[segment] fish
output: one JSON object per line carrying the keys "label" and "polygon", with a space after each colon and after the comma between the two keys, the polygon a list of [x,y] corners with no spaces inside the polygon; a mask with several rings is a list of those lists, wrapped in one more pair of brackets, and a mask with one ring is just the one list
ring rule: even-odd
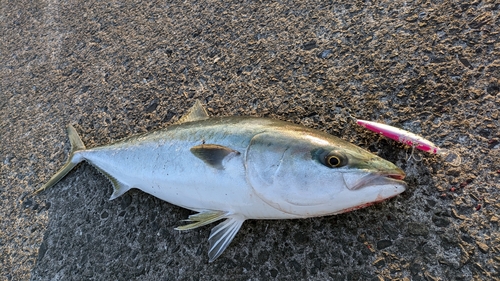
{"label": "fish", "polygon": [[318,130],[280,120],[256,117],[210,117],[200,101],[196,101],[192,108],[174,124],[158,130],[126,138],[107,145],[87,149],[75,129],[70,124],[67,129],[71,147],[68,160],[36,193],[54,186],[82,161],[88,162],[110,180],[113,190],[110,200],[117,198],[129,190],[135,188],[172,204],[194,211],[186,220],[186,224],[176,227],[179,231],[190,230],[223,220],[211,230],[209,238],[209,262],[213,262],[228,247],[246,219],[297,219],[333,215],[355,210],[395,196],[406,190],[405,172],[392,163],[342,139]]}
{"label": "fish", "polygon": [[367,129],[399,142],[418,149],[432,154],[437,154],[445,158],[445,160],[454,166],[460,165],[461,161],[461,157],[455,152],[451,150],[445,148],[441,148],[432,142],[420,136],[408,131],[401,129],[385,124],[376,122],[357,119],[354,118],[357,124]]}

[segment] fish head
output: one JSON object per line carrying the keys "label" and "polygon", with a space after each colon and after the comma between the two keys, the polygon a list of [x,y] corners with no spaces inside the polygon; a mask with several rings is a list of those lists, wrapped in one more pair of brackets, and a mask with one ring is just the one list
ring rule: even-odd
{"label": "fish head", "polygon": [[358,209],[400,194],[405,190],[406,185],[403,181],[405,173],[392,163],[339,138],[313,130],[307,130],[303,129],[261,133],[253,137],[246,152],[245,161],[247,180],[257,195],[264,201],[273,207],[285,213],[301,217],[310,217],[336,214]]}

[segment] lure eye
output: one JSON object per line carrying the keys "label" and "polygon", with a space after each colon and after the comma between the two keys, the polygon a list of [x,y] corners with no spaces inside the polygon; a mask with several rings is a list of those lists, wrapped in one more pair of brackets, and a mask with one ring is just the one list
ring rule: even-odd
{"label": "lure eye", "polygon": [[345,156],[338,153],[335,153],[331,152],[325,156],[324,159],[324,165],[331,168],[336,168],[341,167],[347,164],[347,160]]}

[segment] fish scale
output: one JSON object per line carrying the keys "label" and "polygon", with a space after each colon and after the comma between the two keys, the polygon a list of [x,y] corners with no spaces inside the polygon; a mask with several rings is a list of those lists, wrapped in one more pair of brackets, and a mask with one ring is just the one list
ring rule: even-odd
{"label": "fish scale", "polygon": [[175,124],[164,129],[123,139],[111,144],[87,149],[72,126],[68,126],[68,133],[71,145],[71,152],[67,162],[48,182],[35,192],[39,192],[54,185],[76,166],[80,161],[87,161],[109,179],[114,187],[111,199],[117,198],[132,188],[136,188],[168,202],[198,212],[187,219],[188,224],[175,228],[179,230],[189,230],[225,219],[213,229],[209,238],[209,261],[213,261],[224,252],[246,219],[292,219],[331,215],[357,209],[394,196],[405,190],[404,172],[393,164],[350,143],[320,131],[291,123],[272,119],[252,117],[209,117],[199,100],[193,107]]}

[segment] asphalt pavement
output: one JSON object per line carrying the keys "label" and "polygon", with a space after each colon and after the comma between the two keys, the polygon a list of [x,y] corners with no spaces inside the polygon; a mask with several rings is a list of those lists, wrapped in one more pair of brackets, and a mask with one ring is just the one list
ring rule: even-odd
{"label": "asphalt pavement", "polygon": [[[0,12],[0,280],[480,280],[500,280],[500,132],[499,128],[500,86],[500,4],[495,0],[467,1],[90,1],[1,1]],[[65,127],[72,123],[88,147],[107,144],[128,136],[166,127],[178,120],[198,98],[213,116],[248,115],[274,118],[294,122],[330,133],[358,145],[400,166],[407,174],[408,189],[399,196],[367,208],[335,216],[296,220],[246,221],[228,249],[213,264],[207,261],[209,226],[185,232],[173,230],[192,213],[135,189],[110,202],[112,187],[108,180],[88,164],[81,164],[54,187],[34,196],[32,192],[46,182],[64,163],[70,149]],[[460,155],[463,162],[455,167],[439,156],[413,150],[355,125],[349,116],[384,123],[412,132]]]}

